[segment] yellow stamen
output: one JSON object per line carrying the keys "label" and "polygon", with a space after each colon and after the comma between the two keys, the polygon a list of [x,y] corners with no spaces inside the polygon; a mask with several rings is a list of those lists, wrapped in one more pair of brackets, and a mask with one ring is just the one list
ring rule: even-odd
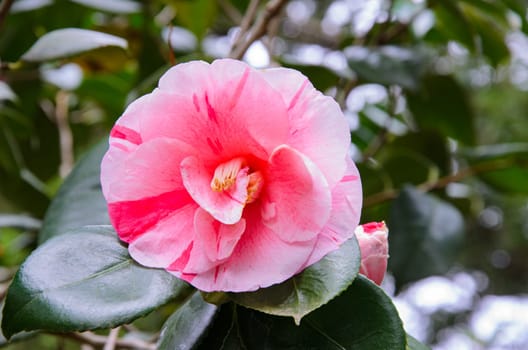
{"label": "yellow stamen", "polygon": [[219,165],[215,170],[214,176],[211,182],[211,187],[215,192],[221,192],[230,188],[236,183],[236,179],[239,172],[243,166],[244,162],[243,158],[235,158],[227,162]]}
{"label": "yellow stamen", "polygon": [[249,175],[249,180],[247,190],[247,195],[246,204],[248,204],[254,202],[259,196],[263,187],[264,180],[263,177],[262,173],[259,171],[257,171],[250,174]]}

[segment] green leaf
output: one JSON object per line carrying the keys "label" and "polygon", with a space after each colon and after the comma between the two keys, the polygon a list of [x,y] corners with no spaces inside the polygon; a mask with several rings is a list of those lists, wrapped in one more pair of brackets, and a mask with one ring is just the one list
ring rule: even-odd
{"label": "green leaf", "polygon": [[87,225],[105,225],[110,223],[107,210],[107,205],[101,191],[100,178],[100,165],[102,158],[108,147],[108,141],[105,139],[99,143],[82,158],[65,180],[49,207],[46,213],[39,236],[39,243],[42,243],[52,237],[66,233],[72,229]]}
{"label": "green leaf", "polygon": [[327,255],[320,261],[308,267],[301,273],[280,284],[252,292],[242,293],[230,293],[229,298],[238,304],[270,314],[284,316],[292,316],[297,324],[298,324],[304,316],[325,304],[345,290],[353,282],[359,271],[360,263],[360,253],[358,244],[356,239],[353,237],[348,240],[337,250]]}
{"label": "green leaf", "polygon": [[467,144],[474,144],[475,139],[474,124],[474,111],[470,103],[466,92],[460,84],[451,76],[445,76],[435,75],[425,77],[423,84],[423,88],[418,92],[408,94],[407,99],[410,109],[416,122],[421,129],[429,129],[436,130],[444,135],[455,139]]}
{"label": "green leaf", "polygon": [[52,31],[40,37],[26,53],[22,55],[21,60],[27,62],[32,62],[37,63],[72,57],[95,50],[110,47],[126,50],[128,45],[126,40],[122,38],[108,34],[84,29],[72,28],[65,28]]}
{"label": "green leaf", "polygon": [[195,292],[191,298],[170,316],[163,326],[157,348],[159,350],[167,350],[178,349],[182,350],[193,349],[198,344],[217,313],[218,307],[208,303],[203,300],[199,292]]}
{"label": "green leaf", "polygon": [[434,8],[436,27],[440,33],[442,33],[446,40],[444,41],[455,40],[467,47],[470,51],[474,51],[477,45],[476,46],[475,34],[473,29],[464,14],[461,10],[456,0],[444,0],[439,2],[438,2]]}
{"label": "green leaf", "polygon": [[420,79],[428,67],[429,61],[428,57],[424,51],[419,49],[413,49],[395,46],[383,46],[375,48],[369,48],[353,46],[348,48],[344,51],[350,68],[354,70],[362,80],[373,83],[377,83],[385,85],[398,85],[411,90],[419,89]]}
{"label": "green leaf", "polygon": [[496,18],[484,14],[469,7],[465,7],[466,16],[479,35],[482,53],[488,58],[492,66],[496,67],[501,63],[507,60],[510,56],[510,52],[505,40],[508,28],[504,26],[500,26]]}
{"label": "green leaf", "polygon": [[181,25],[187,29],[191,30],[200,41],[203,38],[215,20],[217,12],[217,1],[201,0],[175,0],[170,3],[174,8],[176,12],[176,18]]}
{"label": "green leaf", "polygon": [[[11,343],[31,337],[35,335],[35,332],[21,332],[14,336],[9,340],[5,338],[2,332],[0,330],[0,348],[6,346],[10,340]],[[0,309],[3,309],[5,300],[0,301]],[[2,316],[0,313],[0,324],[2,321]]]}
{"label": "green leaf", "polygon": [[374,164],[368,163],[358,163],[357,165],[359,172],[361,175],[363,194],[364,197],[385,191],[393,188],[390,176],[383,168],[375,166]]}
{"label": "green leaf", "polygon": [[380,154],[381,165],[384,171],[389,174],[394,187],[398,188],[407,183],[420,184],[429,181],[435,181],[438,177],[439,171],[436,165],[422,155],[412,150],[404,150],[395,148],[391,148]]}
{"label": "green leaf", "polygon": [[431,350],[429,347],[421,343],[413,337],[411,335],[407,334],[407,345],[406,350]]}
{"label": "green leaf", "polygon": [[362,276],[358,276],[347,290],[327,304],[306,316],[298,327],[290,318],[274,316],[230,304],[223,305],[217,318],[198,349],[250,349],[254,350],[267,349],[281,350],[286,349],[305,349],[404,350],[406,346],[406,336],[397,312],[389,297],[377,286]]}
{"label": "green leaf", "polygon": [[431,161],[439,169],[442,174],[449,174],[451,167],[451,157],[446,137],[435,131],[427,130],[429,131],[410,132],[402,136],[395,138],[386,149],[396,149],[421,155]]}
{"label": "green leaf", "polygon": [[390,252],[391,256],[389,260],[389,270],[393,272],[399,285],[432,275],[446,273],[451,266],[459,250],[463,237],[465,227],[462,215],[454,206],[429,194],[420,192],[412,186],[403,188],[398,198],[393,201],[390,213],[389,226],[390,230],[389,239]]}
{"label": "green leaf", "polygon": [[146,314],[175,297],[188,292],[189,288],[185,283],[163,270],[150,269],[137,264],[129,257],[127,248],[121,245],[114,230],[109,226],[88,226],[50,240],[35,250],[20,267],[8,291],[3,312],[2,329],[7,339],[18,332],[42,329],[54,332],[67,332],[114,327],[131,321]]}

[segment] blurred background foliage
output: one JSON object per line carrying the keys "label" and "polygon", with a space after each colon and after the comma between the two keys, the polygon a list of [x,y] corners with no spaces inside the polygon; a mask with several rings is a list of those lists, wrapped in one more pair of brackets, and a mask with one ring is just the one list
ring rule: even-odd
{"label": "blurred background foliage", "polygon": [[[160,75],[173,64],[195,59],[211,60],[218,57],[240,57],[256,67],[283,66],[299,69],[322,91],[337,98],[351,128],[351,153],[361,170],[364,193],[363,222],[386,220],[390,229],[390,273],[383,286],[394,299],[408,332],[434,349],[528,349],[528,127],[528,40],[527,3],[523,0],[292,0],[288,1],[200,0],[1,0],[0,11],[0,298],[4,295],[15,269],[39,242],[38,234],[44,217],[61,205],[80,207],[77,217],[60,219],[90,222],[90,208],[102,208],[98,179],[98,163],[109,129],[130,101],[153,89]],[[21,341],[6,345],[8,349],[75,349],[88,340],[77,335],[23,334]],[[152,339],[174,307],[173,303],[121,330],[122,339]],[[83,168],[77,168],[69,178],[86,179],[82,188],[57,191],[77,159],[98,144]],[[256,33],[254,20],[267,19],[262,31]],[[41,232],[40,242],[55,233]],[[47,50],[35,43],[48,39]],[[272,14],[269,10],[274,4],[282,11]],[[97,33],[71,29],[50,33],[65,28],[87,29]],[[49,207],[56,195],[62,199]],[[97,348],[97,334],[90,334]]]}

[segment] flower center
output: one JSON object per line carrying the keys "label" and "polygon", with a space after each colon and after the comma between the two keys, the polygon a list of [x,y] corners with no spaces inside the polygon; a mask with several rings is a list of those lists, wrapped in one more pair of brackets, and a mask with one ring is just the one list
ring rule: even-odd
{"label": "flower center", "polygon": [[260,171],[254,171],[252,172],[245,159],[241,157],[238,157],[219,165],[215,170],[213,178],[210,185],[213,191],[218,192],[231,191],[236,189],[236,186],[239,182],[239,178],[243,177],[247,177],[247,181],[240,181],[240,183],[247,183],[246,189],[247,193],[245,203],[246,204],[254,202],[259,196],[263,187],[264,177]]}

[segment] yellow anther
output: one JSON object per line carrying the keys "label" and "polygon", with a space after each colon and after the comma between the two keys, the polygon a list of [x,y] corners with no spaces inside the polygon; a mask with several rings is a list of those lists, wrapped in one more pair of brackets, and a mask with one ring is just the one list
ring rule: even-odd
{"label": "yellow anther", "polygon": [[224,163],[219,165],[215,170],[214,176],[211,182],[211,188],[217,192],[221,192],[229,189],[236,183],[236,179],[238,174],[243,166],[244,162],[244,158],[236,158]]}

